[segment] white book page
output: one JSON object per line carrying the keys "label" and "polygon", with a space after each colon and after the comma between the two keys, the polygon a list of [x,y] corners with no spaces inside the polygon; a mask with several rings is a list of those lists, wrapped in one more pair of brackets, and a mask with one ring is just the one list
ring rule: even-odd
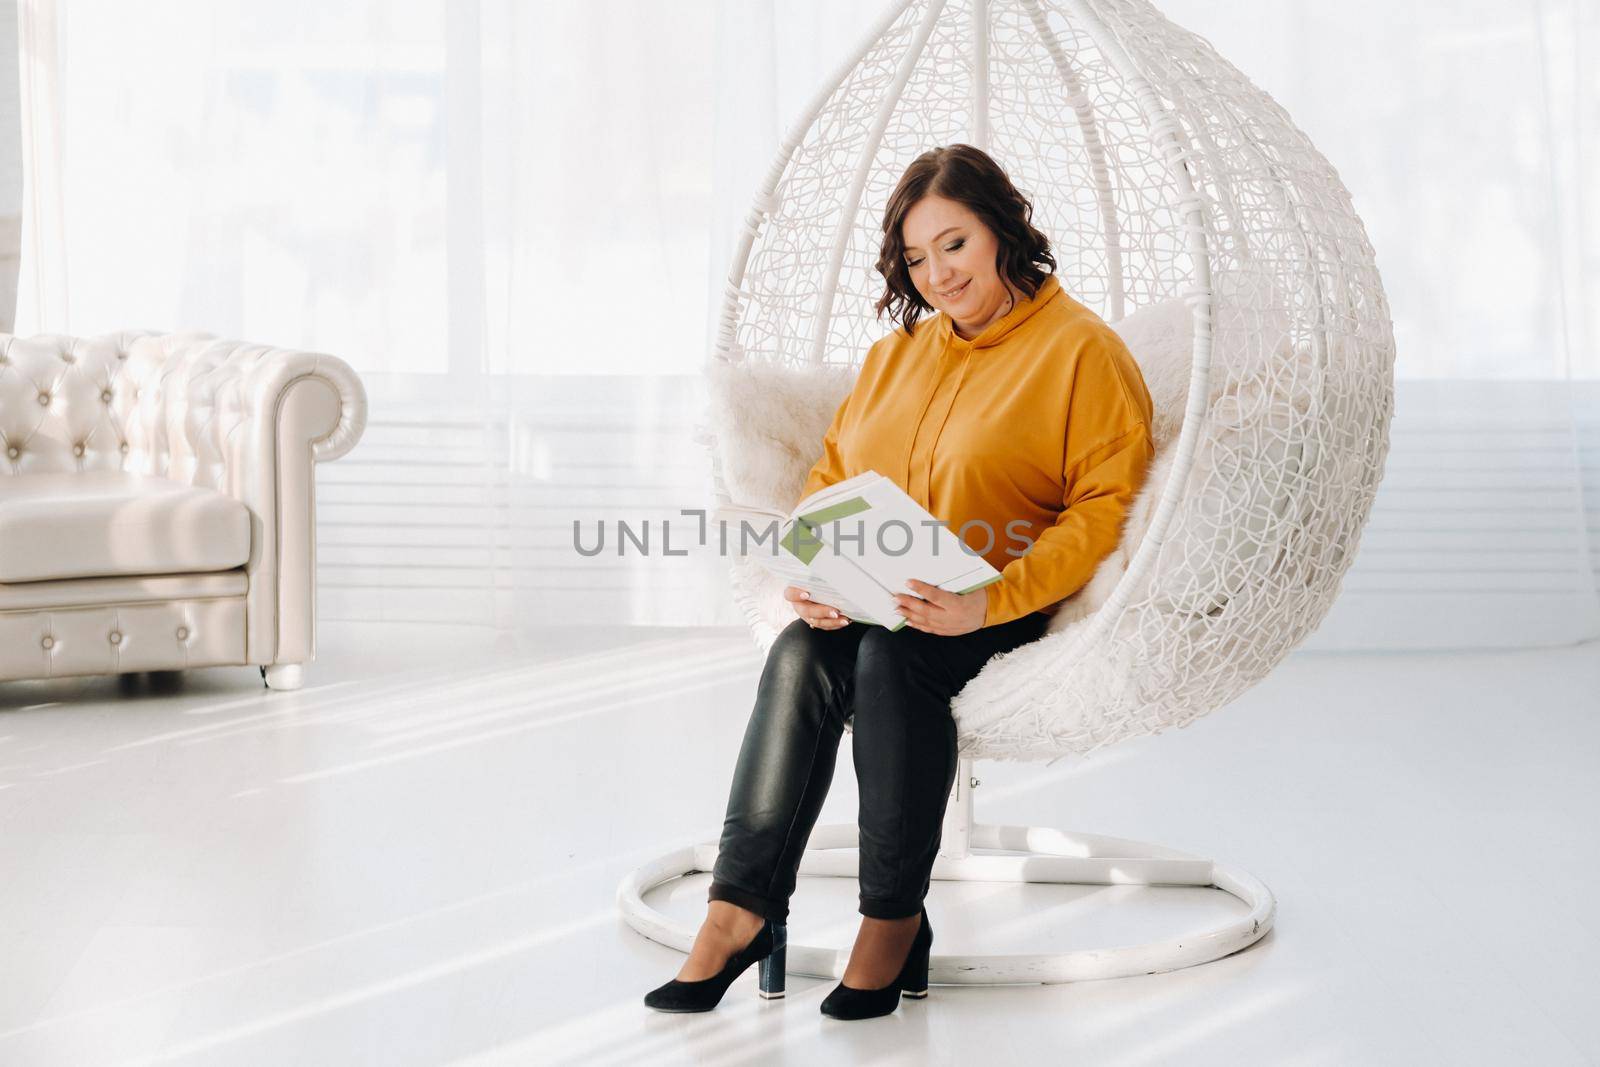
{"label": "white book page", "polygon": [[781,523],[786,523],[801,514],[824,507],[836,499],[853,495],[882,476],[872,470],[848,479],[823,487],[801,501],[788,513],[769,507],[732,503],[718,506],[713,513],[713,519],[736,525],[740,520],[749,521],[754,525],[761,525],[757,521],[777,520]]}
{"label": "white book page", "polygon": [[[957,592],[997,578],[1000,572],[969,548],[947,526],[935,524],[935,518],[893,482],[885,477],[859,492],[869,509],[821,525],[818,532],[838,553],[851,559],[888,593],[911,593],[907,580],[915,579]],[[996,530],[997,540],[1005,531]]]}
{"label": "white book page", "polygon": [[[943,526],[892,481],[874,470],[825,487],[802,500],[785,519],[816,513],[858,496],[867,508],[811,528],[822,544],[808,566],[783,549],[773,550],[773,537],[756,544],[753,534],[743,545],[763,567],[789,584],[807,590],[815,602],[832,606],[853,619],[897,629],[906,623],[893,599],[895,593],[911,594],[907,579],[915,579],[959,592],[998,578],[999,571],[965,547],[953,531]],[[735,525],[729,531],[730,539],[739,537],[738,521],[750,521],[753,530],[765,530],[780,515],[768,508],[719,507],[717,515]],[[784,521],[775,529],[778,541],[792,532],[794,521]]]}
{"label": "white book page", "polygon": [[[780,548],[773,550],[778,541],[771,537],[757,545],[753,534],[746,543],[740,541],[740,532],[736,524],[729,531],[729,547],[737,552],[742,547],[748,549],[745,554],[788,585],[794,585],[809,592],[814,602],[836,608],[851,618],[862,618],[868,614],[848,593],[832,584],[814,566],[809,567],[787,551]],[[777,531],[777,538],[781,539],[792,523],[785,522]]]}
{"label": "white book page", "polygon": [[833,584],[816,568],[814,559],[812,568],[808,569],[786,553],[781,553],[779,557],[757,556],[758,561],[770,572],[778,576],[789,585],[793,585],[805,590],[810,594],[813,602],[836,608],[851,618],[860,618],[868,613],[847,592]]}
{"label": "white book page", "polygon": [[851,603],[850,610],[839,604],[840,610],[851,618],[865,623],[883,625],[891,629],[897,629],[906,623],[891,594],[864,572],[852,558],[835,553],[826,545],[813,560],[811,569],[835,587],[842,590]]}
{"label": "white book page", "polygon": [[861,474],[823,488],[803,499],[790,513],[791,517],[819,510],[841,499],[856,495],[864,489],[885,476],[870,470]]}

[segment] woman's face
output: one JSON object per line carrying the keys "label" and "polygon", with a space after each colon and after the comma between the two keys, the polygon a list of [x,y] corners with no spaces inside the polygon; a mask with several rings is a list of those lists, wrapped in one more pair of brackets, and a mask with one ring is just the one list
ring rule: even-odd
{"label": "woman's face", "polygon": [[911,280],[924,300],[932,307],[949,315],[961,335],[969,339],[1011,309],[1014,296],[996,270],[998,240],[992,231],[964,204],[931,194],[911,206],[901,225],[905,259]]}

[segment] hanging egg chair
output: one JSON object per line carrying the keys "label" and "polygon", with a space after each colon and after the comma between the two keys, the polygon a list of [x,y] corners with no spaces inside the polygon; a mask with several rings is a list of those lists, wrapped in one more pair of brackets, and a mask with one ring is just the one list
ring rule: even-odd
{"label": "hanging egg chair", "polygon": [[[1209,928],[1145,944],[1053,954],[933,957],[931,979],[940,983],[1059,982],[1171,970],[1215,959],[1253,943],[1271,927],[1275,900],[1260,880],[1219,860],[1097,834],[972,823],[973,759],[1050,760],[1183,725],[1232,701],[1279,663],[1326,615],[1353,558],[1383,470],[1393,403],[1393,332],[1372,249],[1339,176],[1279,106],[1197,36],[1172,24],[1145,0],[896,0],[793,125],[757,194],[734,256],[708,378],[710,402],[701,432],[712,454],[717,502],[791,507],[865,352],[892,327],[872,310],[884,286],[875,269],[883,207],[908,162],[930,147],[964,141],[989,151],[1033,205],[1032,223],[1051,239],[1063,287],[1117,329],[1139,363],[1154,402],[1156,458],[1124,524],[1122,542],[1085,587],[1064,600],[1041,639],[994,658],[952,701],[962,757],[933,879],[1217,887],[1247,905]],[[695,933],[643,904],[643,893],[675,877],[713,869],[716,843],[678,850],[627,875],[617,891],[622,914],[642,935],[687,951]],[[777,581],[750,560],[731,562],[736,594],[763,651],[793,617]],[[800,874],[854,877],[855,826],[816,827]],[[789,944],[789,971],[841,978],[846,951]]]}

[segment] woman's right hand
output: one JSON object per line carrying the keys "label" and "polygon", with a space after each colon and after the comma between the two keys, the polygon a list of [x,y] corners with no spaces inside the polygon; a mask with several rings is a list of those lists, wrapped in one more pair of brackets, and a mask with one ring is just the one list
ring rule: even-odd
{"label": "woman's right hand", "polygon": [[813,629],[838,629],[849,624],[851,620],[836,608],[810,599],[809,592],[797,586],[789,585],[783,591],[784,598],[790,602],[797,615],[808,623]]}

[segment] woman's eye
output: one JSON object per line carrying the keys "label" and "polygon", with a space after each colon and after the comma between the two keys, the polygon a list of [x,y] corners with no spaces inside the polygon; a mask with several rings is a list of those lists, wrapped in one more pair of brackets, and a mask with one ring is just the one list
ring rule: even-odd
{"label": "woman's eye", "polygon": [[[964,239],[960,239],[947,246],[946,251],[952,253],[959,251],[964,245]],[[909,268],[915,267],[923,261],[919,259],[917,260],[907,260],[905,265]]]}

